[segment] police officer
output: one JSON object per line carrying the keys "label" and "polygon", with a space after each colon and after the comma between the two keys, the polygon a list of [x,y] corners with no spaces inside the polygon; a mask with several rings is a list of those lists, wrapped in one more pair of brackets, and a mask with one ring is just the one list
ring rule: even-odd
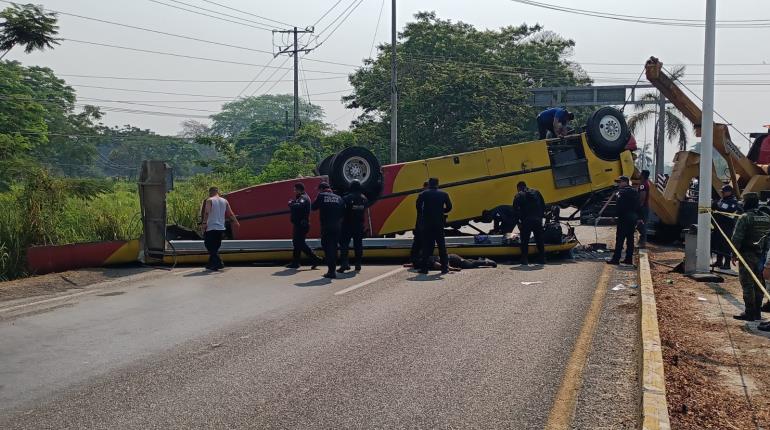
{"label": "police officer", "polygon": [[482,222],[492,222],[493,226],[492,233],[502,234],[511,233],[515,227],[515,221],[514,219],[515,215],[512,205],[501,205],[489,210],[482,211]]}
{"label": "police officer", "polygon": [[621,176],[615,181],[620,189],[615,193],[617,218],[615,246],[613,257],[606,263],[614,265],[619,265],[624,242],[626,246],[625,260],[621,261],[625,264],[633,264],[634,242],[634,232],[638,222],[640,208],[638,192],[630,186],[630,179],[626,176]]}
{"label": "police officer", "polygon": [[285,267],[296,269],[300,267],[300,257],[303,252],[312,260],[312,269],[315,270],[321,259],[310,249],[306,242],[306,237],[310,227],[309,220],[309,216],[311,209],[311,202],[309,197],[305,191],[305,187],[303,183],[296,183],[294,186],[295,197],[287,203],[290,209],[290,218],[293,228],[292,240],[293,248],[293,258],[291,263]]}
{"label": "police officer", "polygon": [[[413,232],[413,240],[410,255],[411,264],[416,268],[420,267],[423,244],[422,238],[421,213],[419,209],[417,211],[415,225]],[[428,183],[426,180],[423,184],[422,191],[428,190]]]}
{"label": "police officer", "polygon": [[429,267],[429,257],[433,255],[434,246],[438,246],[442,274],[449,273],[448,262],[448,257],[446,248],[444,232],[445,222],[445,214],[452,210],[452,204],[448,194],[443,191],[438,189],[439,182],[437,178],[430,178],[428,181],[428,189],[420,193],[416,203],[417,211],[421,220],[421,224],[423,248],[421,259],[420,273],[427,274]]}
{"label": "police officer", "polygon": [[652,185],[651,181],[649,179],[650,175],[650,171],[645,169],[640,172],[640,182],[638,188],[638,192],[640,204],[640,218],[636,228],[639,232],[639,237],[638,248],[645,248],[647,239],[647,226],[649,219],[650,207],[649,209],[650,193]]}
{"label": "police officer", "polygon": [[517,185],[518,192],[513,201],[513,207],[515,218],[519,223],[520,238],[521,260],[521,265],[528,265],[529,240],[530,236],[534,236],[537,245],[538,253],[538,264],[545,264],[545,254],[543,220],[546,207],[544,200],[541,194],[538,190],[532,188],[528,188],[524,181],[520,181]]}
{"label": "police officer", "polygon": [[350,185],[349,192],[343,197],[344,211],[341,240],[340,241],[340,267],[337,272],[343,273],[351,268],[348,262],[348,252],[351,239],[353,240],[355,259],[354,263],[356,272],[361,270],[361,260],[363,255],[364,217],[368,201],[367,197],[362,194],[361,189],[361,183],[357,180],[353,180]]}
{"label": "police officer", "polygon": [[322,276],[331,279],[336,278],[335,268],[336,270],[337,248],[340,234],[342,217],[344,212],[344,206],[342,198],[332,192],[328,183],[322,182],[318,187],[320,192],[311,206],[312,210],[319,210],[320,214],[321,232],[321,242],[324,252],[328,271]]}
{"label": "police officer", "polygon": [[[758,243],[770,230],[770,216],[759,210],[759,199],[756,193],[750,192],[743,195],[743,204],[744,214],[740,216],[735,226],[731,241],[732,241],[737,250],[758,278],[760,282],[765,283],[762,273],[759,269],[759,263],[761,251]],[[761,309],[763,293],[751,275],[751,271],[747,270],[743,263],[739,267],[739,278],[743,291],[743,296],[745,307],[745,311],[739,315],[734,315],[735,320],[753,321],[761,319]]]}
{"label": "police officer", "polygon": [[[733,189],[730,185],[723,185],[721,189],[722,198],[712,205],[712,209],[718,213],[714,213],[714,219],[718,226],[723,230],[727,237],[731,237],[733,233],[735,225],[735,218],[728,215],[720,214],[719,212],[732,214],[742,211],[740,204],[734,194]],[[712,253],[716,254],[716,261],[712,266],[718,267],[728,270],[730,269],[730,261],[732,253],[727,241],[717,228],[713,228],[711,236],[711,241]]]}

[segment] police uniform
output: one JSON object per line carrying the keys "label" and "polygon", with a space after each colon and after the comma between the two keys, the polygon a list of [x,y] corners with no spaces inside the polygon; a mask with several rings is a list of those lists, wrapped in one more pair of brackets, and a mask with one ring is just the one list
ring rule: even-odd
{"label": "police uniform", "polygon": [[[633,264],[634,242],[634,233],[639,217],[640,206],[639,201],[638,192],[630,186],[626,186],[618,189],[615,194],[617,217],[615,248],[612,259],[607,262],[611,264],[619,264],[623,248],[624,242],[626,245],[626,250],[624,263],[629,264]],[[623,181],[628,182],[628,177],[622,177],[617,181]]]}
{"label": "police uniform", "polygon": [[416,204],[417,210],[420,215],[423,247],[421,259],[421,271],[426,274],[429,269],[429,258],[433,253],[434,247],[438,246],[442,272],[448,272],[448,257],[446,248],[444,232],[445,222],[445,214],[451,211],[452,205],[449,195],[445,192],[434,187],[419,193]]}
{"label": "police uniform", "polygon": [[528,260],[529,242],[530,236],[534,236],[538,251],[538,261],[541,265],[545,263],[545,253],[543,221],[545,209],[545,202],[540,192],[536,189],[528,188],[522,191],[519,191],[513,201],[513,210],[516,218],[519,222],[521,259],[521,264],[528,264]]}
{"label": "police uniform", "polygon": [[340,243],[340,267],[339,271],[343,272],[350,269],[348,258],[348,252],[351,238],[353,242],[355,259],[354,263],[357,271],[361,271],[361,262],[363,254],[364,218],[368,200],[361,192],[359,187],[351,187],[351,191],[343,197],[344,213],[342,232]]}
{"label": "police uniform", "polygon": [[321,243],[324,250],[325,258],[328,270],[324,277],[332,278],[336,277],[335,272],[336,268],[337,250],[341,228],[341,223],[344,211],[344,206],[342,198],[331,191],[327,185],[323,184],[319,188],[322,190],[312,204],[312,209],[320,211],[321,235]]}
{"label": "police uniform", "polygon": [[[736,222],[734,217],[717,213],[720,212],[732,214],[742,212],[740,204],[735,195],[730,195],[719,200],[712,205],[712,209],[717,212],[713,216],[716,223],[724,232],[727,237],[731,237],[733,233]],[[711,236],[711,243],[712,253],[717,254],[717,260],[716,265],[726,269],[730,269],[730,260],[732,252],[724,236],[720,232],[718,228],[713,228]]]}
{"label": "police uniform", "polygon": [[[758,197],[756,193],[745,193],[743,197],[746,211],[737,221],[731,240],[739,253],[754,272],[760,282],[764,283],[762,273],[758,270],[761,250],[758,244],[770,230],[770,216],[765,213],[758,208]],[[749,321],[761,319],[760,308],[762,303],[763,293],[745,266],[742,263],[739,267],[739,278],[742,288],[745,307],[745,312],[735,318]]]}
{"label": "police uniform", "polygon": [[424,247],[423,240],[422,227],[421,212],[418,207],[416,217],[415,226],[413,232],[413,240],[410,252],[410,259],[414,267],[416,268],[420,267],[422,261],[421,257],[422,253],[422,248]]}
{"label": "police uniform", "polygon": [[309,196],[304,193],[289,202],[290,214],[290,218],[293,228],[292,234],[293,254],[292,263],[286,267],[298,268],[300,265],[300,257],[303,252],[310,258],[314,268],[321,259],[310,249],[306,242],[306,237],[310,227],[309,220],[309,216],[311,209],[311,202]]}

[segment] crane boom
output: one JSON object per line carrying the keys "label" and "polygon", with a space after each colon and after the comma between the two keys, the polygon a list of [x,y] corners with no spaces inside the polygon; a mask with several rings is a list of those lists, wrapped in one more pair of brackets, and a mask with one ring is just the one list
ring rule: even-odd
{"label": "crane boom", "polygon": [[[663,64],[656,57],[652,57],[645,63],[645,73],[648,81],[666,97],[686,118],[692,122],[697,136],[700,136],[702,116],[703,112],[700,107],[687,96],[671,77],[667,75],[663,69]],[[738,175],[738,179],[744,186],[753,176],[767,174],[760,167],[746,157],[735,145],[731,140],[727,125],[715,122],[713,146],[728,162]]]}

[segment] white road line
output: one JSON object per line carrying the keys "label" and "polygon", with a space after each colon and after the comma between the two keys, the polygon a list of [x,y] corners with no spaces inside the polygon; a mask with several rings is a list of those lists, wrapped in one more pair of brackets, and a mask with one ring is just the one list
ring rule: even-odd
{"label": "white road line", "polygon": [[342,290],[335,293],[335,295],[341,295],[373,283],[386,278],[393,275],[407,270],[407,267],[400,267],[375,277],[354,285]]}
{"label": "white road line", "polygon": [[199,267],[195,267],[197,268],[194,268],[178,272],[174,272],[174,274],[179,276],[197,271],[199,271],[202,269]]}
{"label": "white road line", "polygon": [[53,302],[62,301],[85,295],[94,293],[96,291],[84,291],[86,292],[81,292],[47,299],[33,302],[0,309],[0,314],[39,305]]}

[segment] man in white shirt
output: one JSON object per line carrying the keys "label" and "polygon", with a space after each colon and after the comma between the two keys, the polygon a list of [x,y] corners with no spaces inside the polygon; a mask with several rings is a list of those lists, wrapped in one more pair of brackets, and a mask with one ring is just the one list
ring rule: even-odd
{"label": "man in white shirt", "polygon": [[236,226],[240,225],[227,200],[219,196],[219,191],[217,187],[211,187],[209,190],[209,198],[205,201],[201,225],[204,235],[204,243],[209,255],[209,261],[206,267],[209,270],[216,271],[225,267],[218,253],[226,229],[225,222],[226,217]]}

